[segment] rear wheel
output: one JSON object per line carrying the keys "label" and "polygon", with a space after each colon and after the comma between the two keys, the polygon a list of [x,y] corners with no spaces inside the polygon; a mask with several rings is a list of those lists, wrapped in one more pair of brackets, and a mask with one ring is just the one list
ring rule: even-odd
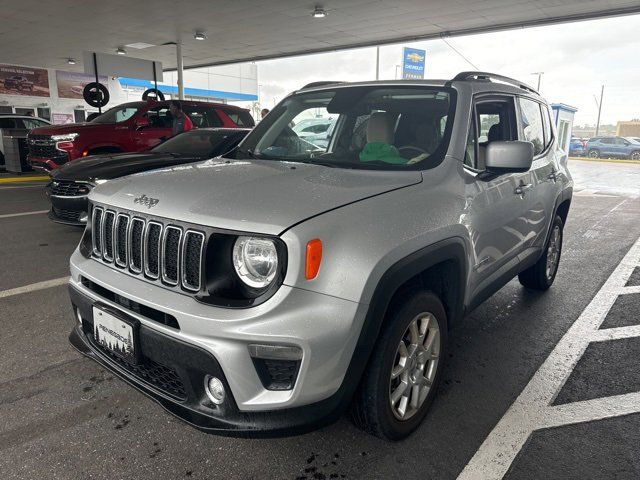
{"label": "rear wheel", "polygon": [[522,272],[518,276],[520,283],[527,288],[545,291],[553,284],[558,268],[562,250],[563,228],[563,223],[560,217],[556,216],[552,225],[550,235],[544,253],[537,262],[533,266]]}
{"label": "rear wheel", "polygon": [[354,423],[364,430],[377,436],[391,440],[399,440],[409,435],[420,425],[432,402],[440,380],[447,339],[447,322],[445,310],[439,298],[431,292],[415,292],[405,296],[394,304],[388,314],[355,398],[352,413]]}
{"label": "rear wheel", "polygon": [[589,150],[588,154],[590,158],[599,158],[600,156],[600,154],[598,150],[592,149],[593,150]]}

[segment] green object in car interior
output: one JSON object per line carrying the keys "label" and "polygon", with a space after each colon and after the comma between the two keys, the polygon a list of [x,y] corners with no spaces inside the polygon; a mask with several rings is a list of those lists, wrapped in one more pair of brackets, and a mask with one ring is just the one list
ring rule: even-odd
{"label": "green object in car interior", "polygon": [[360,153],[359,157],[361,162],[380,161],[391,164],[407,164],[407,159],[402,157],[396,147],[385,142],[371,142],[366,144],[362,151]]}

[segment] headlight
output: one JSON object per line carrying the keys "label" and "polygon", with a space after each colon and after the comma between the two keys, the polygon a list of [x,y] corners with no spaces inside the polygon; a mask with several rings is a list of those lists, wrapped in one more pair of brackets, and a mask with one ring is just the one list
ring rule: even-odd
{"label": "headlight", "polygon": [[72,141],[80,134],[76,133],[69,133],[67,134],[55,135],[51,136],[51,140],[58,142],[59,141]]}
{"label": "headlight", "polygon": [[242,236],[236,240],[233,250],[233,262],[235,270],[238,275],[243,282],[250,287],[257,288],[263,288],[269,285],[274,279],[277,273],[278,265],[278,256],[275,243],[272,239]]}

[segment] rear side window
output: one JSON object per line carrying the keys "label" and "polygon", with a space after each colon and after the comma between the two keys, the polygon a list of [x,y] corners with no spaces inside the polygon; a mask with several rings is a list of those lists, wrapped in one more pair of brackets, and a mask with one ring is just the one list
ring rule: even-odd
{"label": "rear side window", "polygon": [[521,125],[524,135],[524,140],[531,142],[534,147],[534,155],[540,155],[544,150],[544,127],[541,114],[540,104],[534,101],[524,98],[520,98],[519,100],[521,112]]}
{"label": "rear side window", "polygon": [[248,112],[244,110],[234,110],[232,111],[225,111],[225,113],[237,126],[244,127],[254,127],[254,120]]}
{"label": "rear side window", "polygon": [[188,116],[196,128],[214,127],[218,127],[222,126],[222,122],[213,108],[198,106],[194,106],[184,105],[183,110]]}

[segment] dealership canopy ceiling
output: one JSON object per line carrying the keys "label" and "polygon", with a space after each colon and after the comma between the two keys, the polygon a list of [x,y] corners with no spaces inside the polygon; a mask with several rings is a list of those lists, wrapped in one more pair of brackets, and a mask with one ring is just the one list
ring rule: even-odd
{"label": "dealership canopy ceiling", "polygon": [[[348,48],[472,33],[640,12],[639,0],[330,0],[317,2],[301,0],[189,0],[157,0],[153,2],[124,0],[60,0],[45,2],[38,0],[1,1],[2,27],[0,34],[0,63],[82,70],[81,62],[71,68],[66,62],[69,57],[81,60],[83,50],[113,53],[122,46],[130,56],[158,60],[168,69],[176,67],[174,42],[182,42],[185,67],[233,63]],[[323,18],[315,18],[310,14],[317,6],[328,14]],[[194,40],[194,32],[205,32],[205,40]]]}

